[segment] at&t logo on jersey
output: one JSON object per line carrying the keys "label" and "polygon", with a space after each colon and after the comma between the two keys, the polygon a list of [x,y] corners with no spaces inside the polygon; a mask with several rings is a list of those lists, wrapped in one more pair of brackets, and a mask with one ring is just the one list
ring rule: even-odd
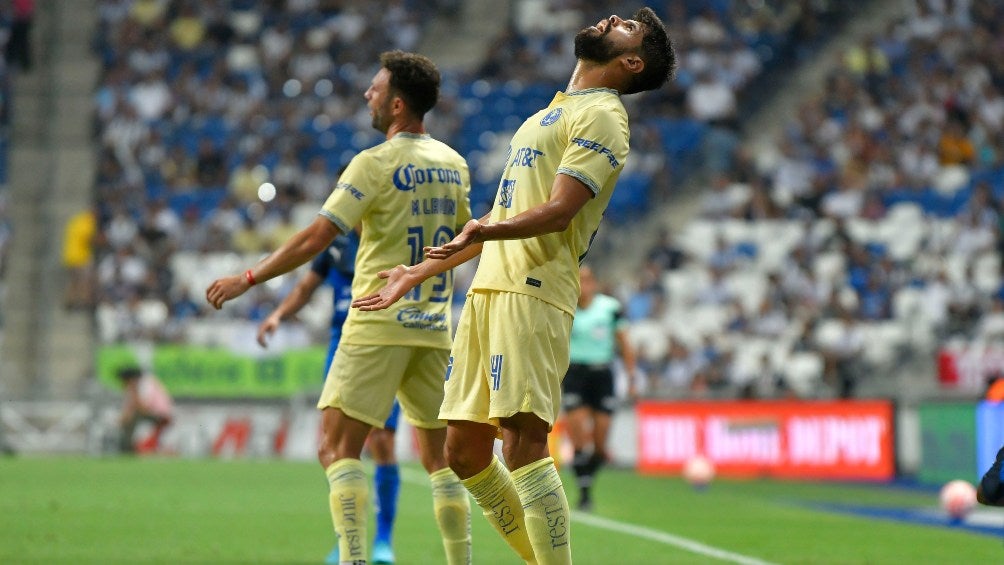
{"label": "at&t logo on jersey", "polygon": [[462,187],[461,175],[458,170],[432,167],[422,168],[410,163],[396,168],[392,178],[394,186],[400,191],[415,191],[418,185],[437,182],[443,184],[454,184]]}
{"label": "at&t logo on jersey", "polygon": [[511,146],[507,154],[507,161],[511,155],[513,157],[508,166],[515,168],[522,167],[534,168],[537,158],[545,155],[542,151],[529,147],[522,147],[513,152]]}
{"label": "at&t logo on jersey", "polygon": [[559,120],[562,114],[562,108],[559,107],[552,110],[545,115],[540,121],[540,125],[545,127],[553,124]]}

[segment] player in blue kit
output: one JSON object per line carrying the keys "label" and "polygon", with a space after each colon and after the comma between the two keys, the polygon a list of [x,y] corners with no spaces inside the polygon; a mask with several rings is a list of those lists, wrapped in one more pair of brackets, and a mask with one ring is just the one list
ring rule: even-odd
{"label": "player in blue kit", "polygon": [[[342,327],[348,315],[351,302],[351,289],[355,260],[359,242],[358,235],[353,231],[345,235],[339,235],[325,251],[317,255],[310,265],[310,270],[298,282],[294,288],[258,327],[257,340],[262,347],[267,347],[267,338],[277,330],[282,321],[298,313],[310,300],[317,288],[324,284],[333,287],[333,308],[329,346],[323,375],[328,373],[342,334]],[[395,401],[392,411],[382,429],[374,427],[369,434],[368,446],[376,467],[374,478],[377,506],[377,527],[372,556],[375,563],[393,563],[392,534],[400,485],[400,474],[394,451],[395,434],[400,410],[399,404]],[[337,542],[325,561],[330,564],[339,564],[339,552]]]}

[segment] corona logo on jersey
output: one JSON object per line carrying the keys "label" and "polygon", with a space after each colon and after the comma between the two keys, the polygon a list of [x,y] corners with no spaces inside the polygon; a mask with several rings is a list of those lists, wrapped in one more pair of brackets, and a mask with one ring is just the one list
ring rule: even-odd
{"label": "corona logo on jersey", "polygon": [[394,186],[400,191],[415,191],[419,185],[433,183],[462,185],[461,175],[460,171],[453,169],[431,167],[423,168],[410,163],[400,166],[394,171],[392,179]]}

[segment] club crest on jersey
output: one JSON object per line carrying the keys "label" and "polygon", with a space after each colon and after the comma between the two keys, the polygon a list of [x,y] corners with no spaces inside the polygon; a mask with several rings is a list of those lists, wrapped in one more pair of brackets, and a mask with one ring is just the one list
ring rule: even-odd
{"label": "club crest on jersey", "polygon": [[516,180],[502,179],[499,191],[499,198],[498,205],[499,205],[505,208],[511,208],[513,192],[515,187]]}
{"label": "club crest on jersey", "polygon": [[540,122],[540,126],[548,126],[553,124],[559,120],[562,114],[562,109],[563,108],[559,107],[552,110],[545,115]]}

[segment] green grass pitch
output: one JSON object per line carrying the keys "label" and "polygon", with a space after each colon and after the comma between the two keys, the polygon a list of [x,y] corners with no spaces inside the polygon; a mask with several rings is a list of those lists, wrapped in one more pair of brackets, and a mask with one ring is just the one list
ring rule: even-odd
{"label": "green grass pitch", "polygon": [[[0,458],[0,564],[103,563],[240,563],[301,564],[322,562],[333,540],[327,506],[327,486],[320,468],[314,464],[273,461],[197,461],[164,459]],[[601,474],[596,487],[594,518],[573,516],[572,553],[576,564],[694,564],[698,563],[885,564],[1004,563],[1003,538],[953,529],[873,519],[814,510],[798,502],[829,502],[907,508],[935,507],[936,493],[862,485],[795,482],[718,480],[704,492],[696,492],[677,479],[639,476],[630,471],[608,470]],[[431,512],[431,496],[423,472],[409,464],[405,469],[394,545],[400,565],[443,563],[443,554]],[[475,507],[473,526],[475,563],[492,565],[518,562]],[[679,548],[680,540],[699,543],[699,553]],[[717,558],[707,553],[708,548],[726,553]],[[574,488],[567,488],[574,505]]]}

